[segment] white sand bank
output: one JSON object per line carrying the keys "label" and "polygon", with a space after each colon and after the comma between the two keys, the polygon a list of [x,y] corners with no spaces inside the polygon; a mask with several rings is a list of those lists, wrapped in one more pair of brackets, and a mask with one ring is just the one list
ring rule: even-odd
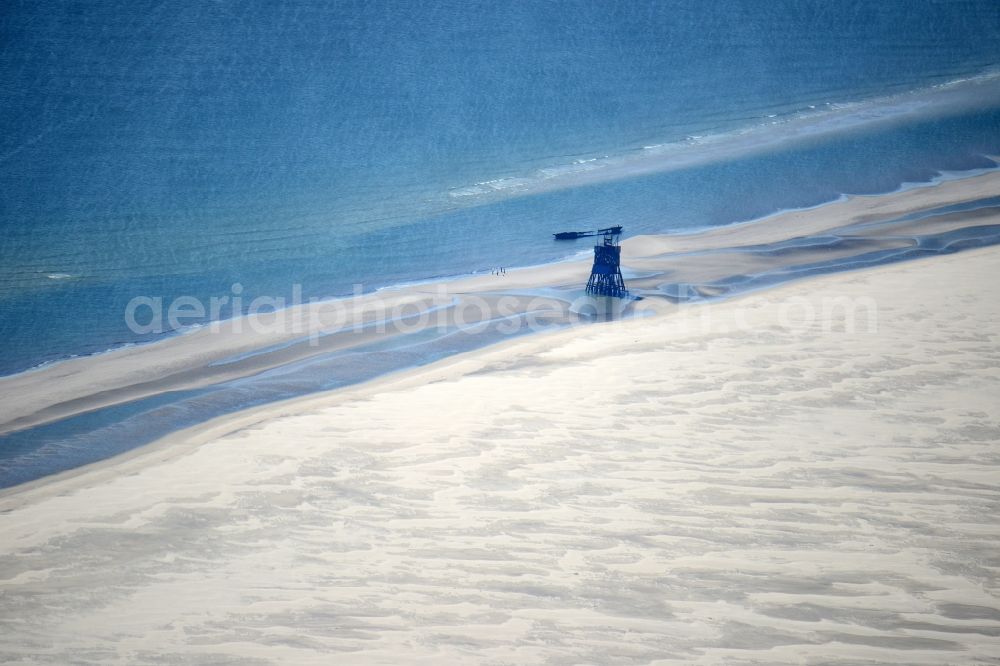
{"label": "white sand bank", "polygon": [[[731,302],[680,308],[672,314],[526,338],[358,388],[240,414],[124,458],[0,497],[0,659],[11,663],[568,664],[584,663],[739,664],[994,664],[1000,651],[1000,413],[1000,249],[993,248],[807,281]],[[845,308],[852,307],[856,331],[845,331]]]}
{"label": "white sand bank", "polygon": [[[587,281],[590,259],[518,269],[501,278],[488,275],[389,290],[342,302],[349,305],[339,310],[327,304],[297,306],[282,312],[282,326],[267,325],[273,315],[257,319],[265,325],[256,327],[248,320],[227,321],[218,330],[208,327],[152,344],[116,350],[100,356],[73,359],[34,371],[0,378],[0,434],[106,406],[172,390],[195,388],[252,375],[267,369],[373,341],[375,333],[359,333],[358,325],[378,318],[382,312],[440,309],[448,319],[469,297],[547,288],[575,288]],[[908,235],[964,226],[1000,223],[995,208],[985,217],[934,218],[891,231],[890,238],[878,238],[879,230],[857,230],[856,226],[993,196],[1000,194],[1000,170],[977,176],[916,187],[887,195],[853,197],[813,209],[781,213],[767,219],[696,234],[636,237],[623,242],[623,263],[627,272],[647,276],[628,280],[631,288],[639,292],[649,290],[644,308],[663,309],[655,291],[668,282],[708,282],[740,274],[753,274],[815,259],[850,255],[862,241],[874,248],[905,246]],[[785,241],[790,235],[803,236],[838,232],[846,227],[857,241],[840,249],[754,254],[740,251],[749,246]],[[486,318],[501,314],[492,305],[481,313]],[[315,345],[300,341],[322,331]],[[588,250],[587,244],[566,246],[568,250]],[[242,360],[224,362],[234,356]]]}

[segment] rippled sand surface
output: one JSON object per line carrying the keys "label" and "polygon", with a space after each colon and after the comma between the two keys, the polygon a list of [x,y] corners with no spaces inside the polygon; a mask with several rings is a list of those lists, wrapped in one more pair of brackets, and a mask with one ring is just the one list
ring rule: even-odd
{"label": "rippled sand surface", "polygon": [[814,279],[720,304],[680,306],[671,314],[524,338],[370,385],[263,409],[173,437],[130,459],[114,461],[0,497],[0,658],[9,663],[124,663],[841,664],[986,664],[1000,656],[1000,415],[1000,303],[995,290],[1000,250],[988,249]]}

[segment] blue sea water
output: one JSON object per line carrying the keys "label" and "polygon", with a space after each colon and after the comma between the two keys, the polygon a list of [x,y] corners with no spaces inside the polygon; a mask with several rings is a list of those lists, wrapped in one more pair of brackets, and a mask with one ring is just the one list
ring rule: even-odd
{"label": "blue sea water", "polygon": [[122,314],[134,296],[225,295],[239,281],[247,303],[256,295],[288,296],[297,282],[307,295],[332,296],[414,280],[555,260],[582,248],[549,241],[553,231],[621,222],[629,234],[686,230],[747,220],[782,209],[819,204],[847,193],[881,193],[949,171],[989,167],[1000,149],[1000,10],[995,1],[917,2],[908,1],[630,2],[350,2],[271,0],[183,2],[14,2],[0,8],[0,340],[0,374],[156,337],[130,332]]}

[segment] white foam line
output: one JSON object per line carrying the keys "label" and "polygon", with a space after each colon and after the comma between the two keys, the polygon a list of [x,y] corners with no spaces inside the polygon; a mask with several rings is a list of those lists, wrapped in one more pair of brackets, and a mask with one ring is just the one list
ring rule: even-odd
{"label": "white foam line", "polygon": [[649,144],[637,149],[627,149],[615,154],[576,160],[570,164],[547,166],[530,174],[483,181],[451,190],[448,196],[469,203],[481,198],[484,203],[495,199],[587,185],[642,175],[677,170],[726,160],[766,151],[802,141],[911,119],[941,116],[963,109],[1000,105],[1000,71],[988,71],[980,74],[878,98],[825,104],[822,109],[813,104],[805,109],[782,116],[771,114],[765,122],[720,132],[688,135],[682,139]]}

